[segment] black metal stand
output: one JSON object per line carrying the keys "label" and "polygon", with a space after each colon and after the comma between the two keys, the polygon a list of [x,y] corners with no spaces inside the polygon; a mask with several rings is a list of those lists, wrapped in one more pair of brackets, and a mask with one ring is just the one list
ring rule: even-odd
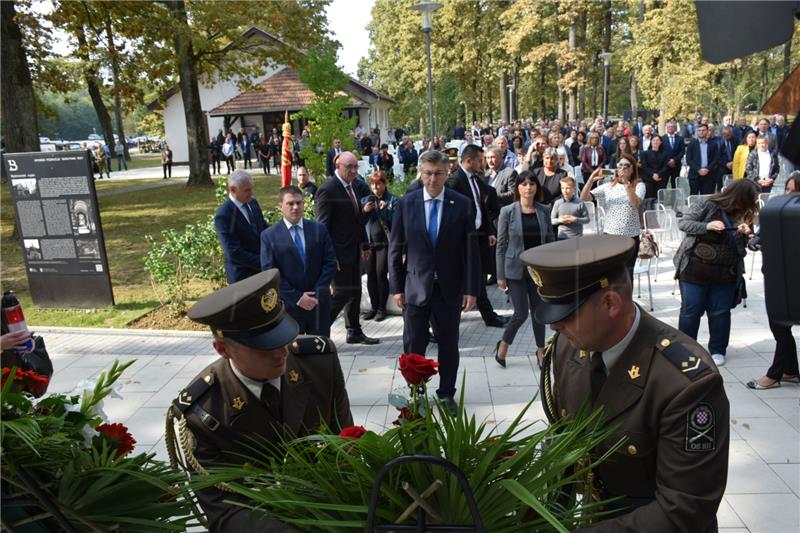
{"label": "black metal stand", "polygon": [[[466,532],[485,533],[485,529],[478,511],[472,490],[463,472],[453,464],[439,457],[420,455],[412,455],[399,457],[385,464],[378,472],[373,483],[365,533],[372,533],[376,531],[413,531],[418,533],[433,532]],[[443,524],[427,525],[427,512],[421,506],[417,508],[417,524],[374,524],[380,489],[383,479],[389,470],[399,465],[413,462],[433,464],[445,468],[457,478],[464,494],[473,520],[473,526],[447,525]]]}

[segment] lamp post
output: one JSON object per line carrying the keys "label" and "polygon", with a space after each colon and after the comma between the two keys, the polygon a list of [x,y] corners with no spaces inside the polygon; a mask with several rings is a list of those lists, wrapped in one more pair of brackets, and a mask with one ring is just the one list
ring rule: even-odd
{"label": "lamp post", "polygon": [[509,125],[514,121],[513,113],[514,107],[513,96],[513,92],[515,85],[513,84],[508,84],[507,86],[509,98]]}
{"label": "lamp post", "polygon": [[599,52],[598,57],[602,58],[604,62],[604,82],[603,93],[602,112],[604,123],[607,121],[608,113],[608,92],[609,72],[610,58],[614,55],[610,52]]}
{"label": "lamp post", "polygon": [[436,10],[442,7],[442,4],[431,2],[423,2],[408,8],[411,10],[420,12],[422,19],[422,30],[425,35],[426,45],[428,80],[428,93],[429,115],[430,139],[432,144],[435,134],[433,99],[432,80],[432,70],[430,44],[430,35],[432,28],[432,13]]}

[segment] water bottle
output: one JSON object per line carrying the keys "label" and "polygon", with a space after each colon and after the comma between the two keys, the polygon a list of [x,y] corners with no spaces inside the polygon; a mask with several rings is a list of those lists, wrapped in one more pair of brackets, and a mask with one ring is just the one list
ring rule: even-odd
{"label": "water bottle", "polygon": [[[21,305],[13,293],[13,291],[6,291],[2,298],[2,318],[7,327],[8,332],[27,331],[27,327]],[[19,352],[24,353],[33,352],[35,345],[33,338],[29,338],[22,344],[15,349]]]}

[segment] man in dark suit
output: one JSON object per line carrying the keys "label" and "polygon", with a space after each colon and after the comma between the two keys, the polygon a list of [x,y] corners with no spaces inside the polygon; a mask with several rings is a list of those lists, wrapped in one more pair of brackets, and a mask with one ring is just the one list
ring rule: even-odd
{"label": "man in dark suit", "polygon": [[420,170],[423,187],[409,193],[401,199],[394,215],[390,237],[389,258],[389,272],[390,290],[397,305],[404,310],[404,352],[425,354],[430,339],[428,325],[432,318],[437,326],[439,370],[440,382],[437,395],[452,413],[457,408],[454,400],[459,360],[458,346],[460,313],[467,312],[473,308],[482,283],[480,279],[480,264],[474,228],[474,211],[468,199],[446,187],[448,157],[441,152],[432,150],[420,155]]}
{"label": "man in dark suit", "polygon": [[685,145],[683,137],[676,134],[677,126],[673,119],[666,123],[666,135],[663,136],[663,145],[662,149],[667,153],[667,165],[668,169],[667,178],[667,187],[672,188],[676,186],[676,179],[680,173],[683,157],[685,153]]}
{"label": "man in dark suit", "polygon": [[480,291],[477,297],[477,306],[482,318],[487,326],[503,328],[509,320],[496,314],[487,295],[485,285],[486,277],[491,271],[490,263],[493,259],[491,251],[496,242],[496,230],[494,223],[499,214],[497,191],[476,174],[483,166],[483,153],[480,147],[471,145],[464,148],[461,157],[461,163],[454,173],[450,175],[447,181],[447,186],[455,191],[460,193],[468,199],[473,210],[473,225],[479,249],[481,268],[481,284]]}
{"label": "man in dark suit", "polygon": [[287,311],[298,323],[301,334],[330,336],[331,296],[329,286],[336,270],[336,255],[331,238],[325,226],[315,221],[303,219],[304,199],[302,191],[297,186],[289,186],[281,189],[279,193],[280,208],[284,219],[261,233],[261,262],[262,270],[277,268],[281,275],[280,293],[286,304]]}
{"label": "man in dark suit", "polygon": [[219,237],[225,258],[225,267],[229,284],[242,280],[261,271],[260,258],[260,235],[268,226],[264,219],[261,208],[253,196],[254,183],[250,173],[238,168],[228,178],[229,198],[218,209],[214,220],[216,231]]}
{"label": "man in dark suit", "polygon": [[723,175],[733,174],[733,156],[738,145],[737,139],[733,136],[733,126],[724,126],[721,131],[721,135],[718,139],[720,162],[719,160],[718,187],[721,191],[722,179]]}
{"label": "man in dark suit", "polygon": [[341,146],[341,139],[334,139],[333,143],[333,147],[328,153],[326,159],[326,172],[328,177],[335,175],[335,164],[334,160],[337,155],[341,154],[343,150]]}
{"label": "man in dark suit", "polygon": [[335,175],[318,188],[315,201],[316,219],[325,225],[333,241],[338,263],[332,284],[333,292],[331,311],[331,324],[341,311],[345,310],[345,322],[347,330],[347,344],[376,344],[380,341],[366,336],[361,329],[359,315],[362,290],[360,264],[360,259],[368,259],[370,252],[365,229],[366,217],[361,208],[361,197],[373,194],[365,182],[357,179],[358,164],[355,155],[350,152],[342,152],[337,159]]}
{"label": "man in dark suit", "polygon": [[[324,426],[335,434],[353,423],[343,374],[335,345],[328,337],[297,335],[298,325],[284,310],[284,304],[279,294],[280,276],[276,269],[260,273],[234,285],[226,287],[198,301],[186,314],[191,320],[209,326],[213,335],[213,347],[220,357],[200,372],[173,402],[167,418],[171,444],[179,441],[173,431],[177,420],[181,441],[193,443],[188,447],[175,446],[172,451],[185,457],[187,463],[204,467],[246,463],[247,456],[280,458],[281,443],[285,440],[316,433]],[[248,502],[246,498],[224,490],[224,484],[218,484],[194,492],[209,522],[208,529],[215,532],[257,532],[293,533],[297,530],[272,518],[265,512],[254,512],[233,502]]]}
{"label": "man in dark suit", "polygon": [[708,135],[708,125],[700,123],[697,128],[697,138],[692,140],[686,150],[686,158],[689,169],[688,179],[691,195],[702,194],[711,194],[715,191],[717,171],[719,167],[719,145],[715,142],[710,142]]}

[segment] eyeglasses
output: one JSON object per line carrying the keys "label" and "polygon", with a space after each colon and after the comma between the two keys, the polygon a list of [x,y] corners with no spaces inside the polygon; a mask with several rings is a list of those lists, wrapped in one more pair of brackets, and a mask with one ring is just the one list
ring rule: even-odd
{"label": "eyeglasses", "polygon": [[445,176],[447,173],[444,171],[434,172],[428,171],[426,172],[421,172],[421,175],[426,178],[434,177],[434,176],[438,178]]}
{"label": "eyeglasses", "polygon": [[342,165],[345,169],[352,170],[356,170],[358,169],[358,165],[357,164],[355,165]]}
{"label": "eyeglasses", "polygon": [[616,166],[617,169],[624,169],[631,168],[632,165],[628,163],[618,163]]}

